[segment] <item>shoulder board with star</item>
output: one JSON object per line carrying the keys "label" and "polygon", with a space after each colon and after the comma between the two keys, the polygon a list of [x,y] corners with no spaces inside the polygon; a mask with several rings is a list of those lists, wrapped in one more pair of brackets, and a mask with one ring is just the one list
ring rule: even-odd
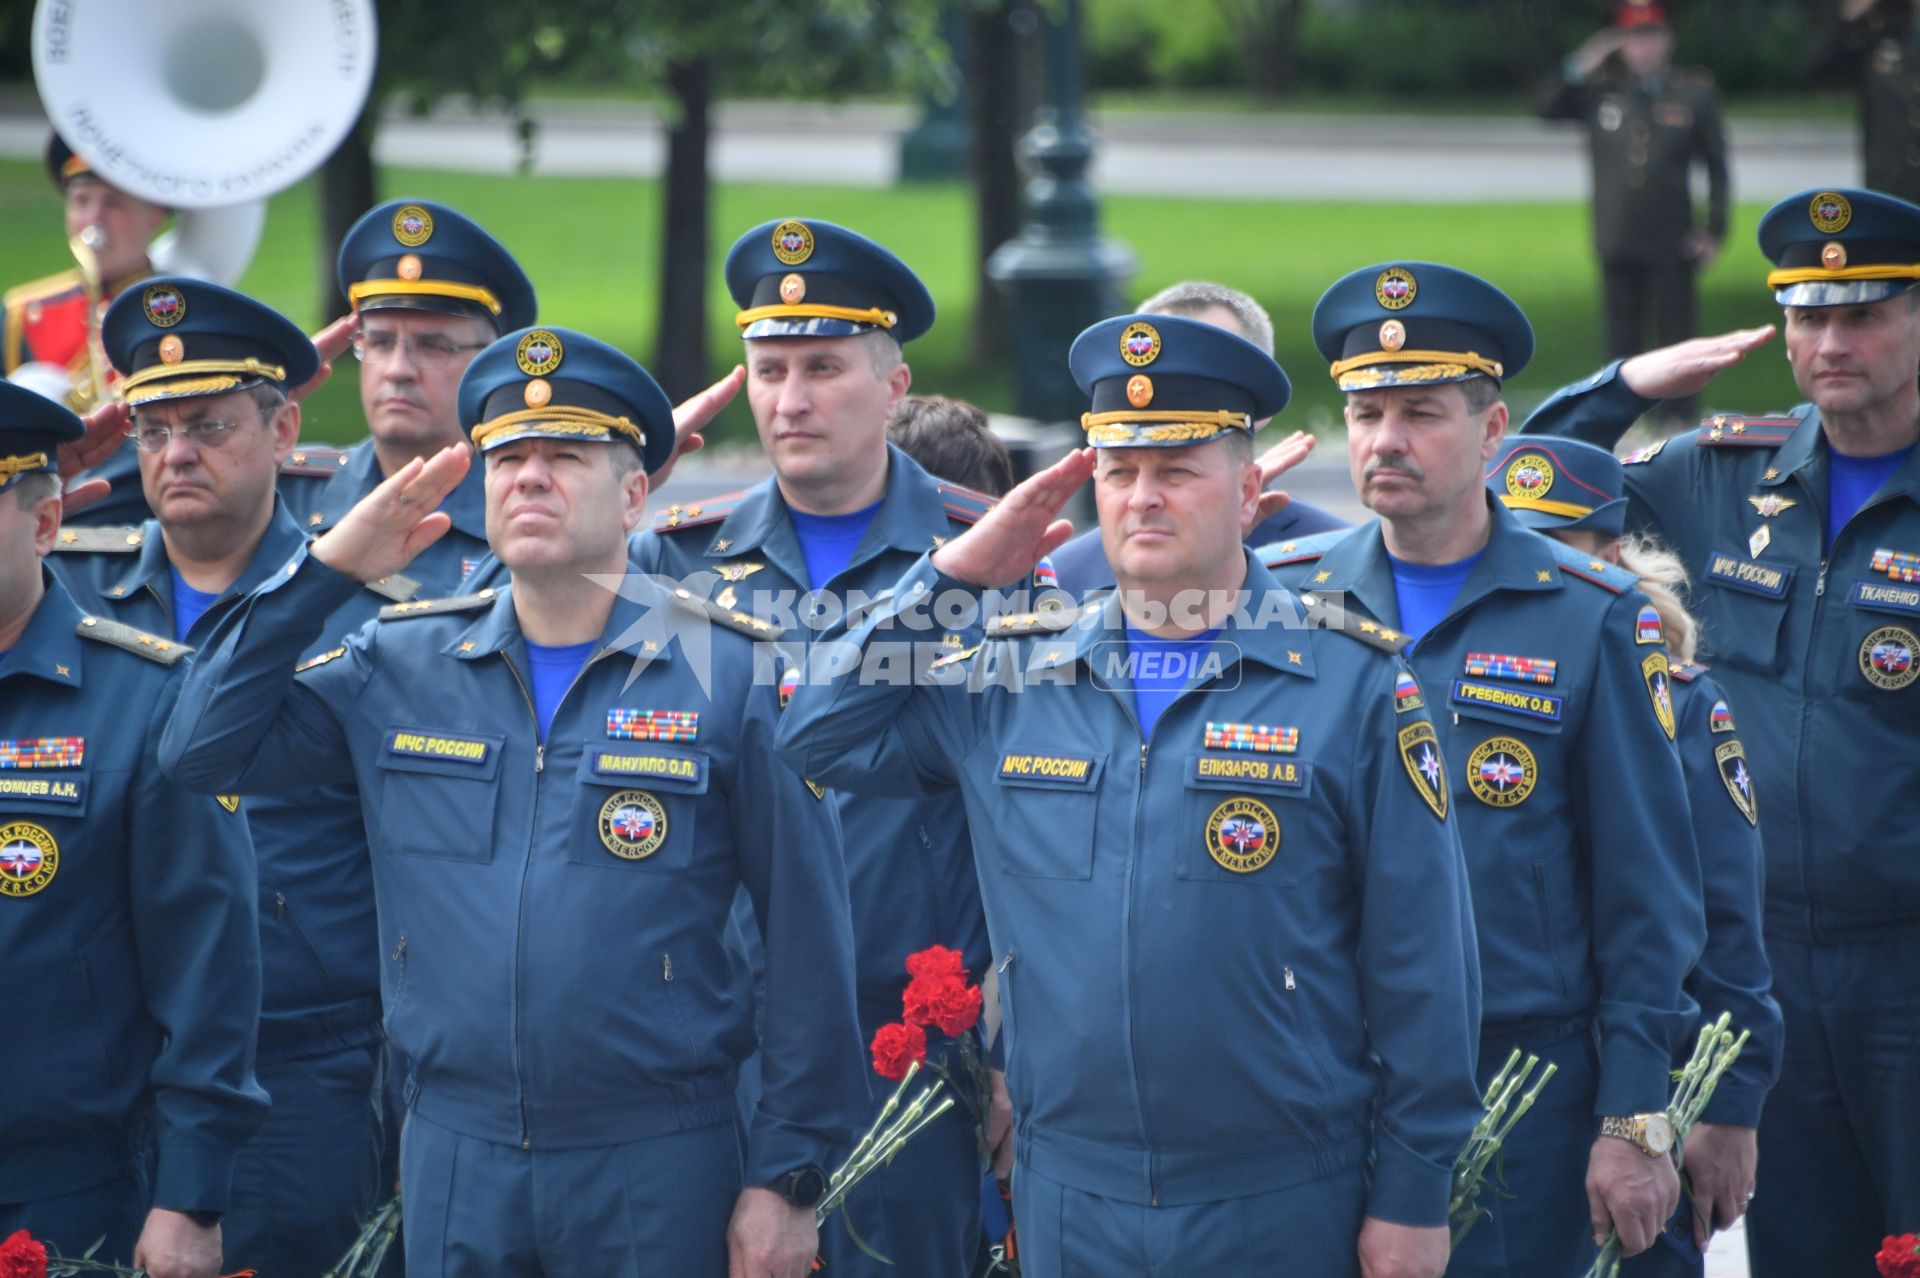
{"label": "shoulder board with star", "polygon": [[397,604],[411,601],[421,588],[420,582],[396,572],[375,581],[364,583],[366,589]]}
{"label": "shoulder board with star", "polygon": [[330,478],[348,463],[349,451],[323,446],[303,446],[296,449],[280,467],[279,474],[283,476]]}
{"label": "shoulder board with star", "polygon": [[1260,548],[1263,564],[1270,569],[1319,559],[1351,529],[1340,529],[1276,543]]}
{"label": "shoulder board with star", "polygon": [[192,648],[111,619],[89,615],[83,617],[76,631],[79,636],[112,645],[162,665],[170,666],[192,653]]}
{"label": "shoulder board with star", "polygon": [[937,483],[947,515],[955,521],[969,525],[975,523],[997,504],[998,499],[989,494],[942,480]]}
{"label": "shoulder board with star", "polygon": [[1056,607],[1027,612],[1003,614],[992,619],[986,626],[987,637],[997,639],[1031,634],[1056,632],[1069,628],[1079,620],[1083,609]]}
{"label": "shoulder board with star", "polygon": [[1636,575],[1604,560],[1579,553],[1572,548],[1550,538],[1556,560],[1563,573],[1601,587],[1615,594],[1622,594],[1639,580]]}
{"label": "shoulder board with star", "polygon": [[761,640],[776,640],[784,637],[786,632],[783,627],[742,610],[726,607],[712,600],[696,596],[688,589],[681,587],[671,593],[675,605],[685,611],[706,618],[714,624]]}
{"label": "shoulder board with star", "polygon": [[35,302],[44,302],[71,294],[82,293],[83,287],[78,271],[70,269],[15,286],[7,290],[2,300],[6,308],[11,309]]}
{"label": "shoulder board with star", "polygon": [[1754,416],[1716,415],[1701,422],[1695,437],[1695,446],[1705,448],[1746,447],[1776,447],[1785,443],[1802,423],[1802,419],[1795,416]]}
{"label": "shoulder board with star", "polygon": [[1677,663],[1669,665],[1669,673],[1671,677],[1684,683],[1691,683],[1706,673],[1708,668],[1696,663]]}
{"label": "shoulder board with star", "polygon": [[299,663],[295,667],[296,674],[328,663],[345,655],[347,648],[343,645],[315,655]]}
{"label": "shoulder board with star", "polygon": [[54,548],[55,552],[78,553],[134,553],[139,551],[145,540],[144,530],[138,526],[63,527],[55,539]]}
{"label": "shoulder board with star", "polygon": [[672,503],[657,514],[653,526],[654,532],[663,533],[708,525],[722,521],[755,490],[750,488],[735,491],[693,504]]}
{"label": "shoulder board with star", "polygon": [[1305,609],[1304,618],[1310,627],[1341,634],[1380,651],[1398,654],[1403,652],[1408,643],[1408,637],[1392,628],[1348,610],[1336,611],[1316,593],[1310,591],[1299,595]]}
{"label": "shoulder board with star", "polygon": [[383,606],[378,614],[381,621],[403,620],[417,617],[474,611],[492,606],[497,594],[490,588],[473,594],[403,602]]}

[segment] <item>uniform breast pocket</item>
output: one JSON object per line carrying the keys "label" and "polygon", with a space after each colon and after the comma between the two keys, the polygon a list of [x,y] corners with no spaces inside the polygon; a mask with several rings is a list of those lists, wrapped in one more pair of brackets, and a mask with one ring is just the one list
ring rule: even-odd
{"label": "uniform breast pocket", "polygon": [[988,818],[999,864],[1009,874],[1027,877],[1087,881],[1092,875],[1100,777],[1107,756],[1062,751],[1016,750],[1003,753],[995,778],[993,814]]}
{"label": "uniform breast pocket", "polygon": [[497,780],[505,738],[501,736],[404,728],[388,731],[378,763],[382,778],[376,847],[381,852],[469,862],[488,862],[493,859]]}
{"label": "uniform breast pocket", "polygon": [[1702,621],[1702,649],[1710,654],[1714,663],[1765,674],[1777,674],[1783,667],[1783,632],[1788,610],[1788,592],[1794,573],[1793,568],[1711,551],[1697,579],[1701,583],[1693,595]]}
{"label": "uniform breast pocket", "polygon": [[618,871],[683,872],[693,863],[696,844],[698,809],[709,787],[710,758],[706,751],[648,743],[589,744],[581,760],[573,837],[567,842],[566,859],[575,863]]}
{"label": "uniform breast pocket", "polygon": [[1177,840],[1176,875],[1182,880],[1298,888],[1311,871],[1309,852],[1320,841],[1305,836],[1298,847],[1287,848],[1287,832],[1306,812],[1297,804],[1311,795],[1311,763],[1286,756],[1233,752],[1208,752],[1189,757],[1180,826],[1172,835]]}

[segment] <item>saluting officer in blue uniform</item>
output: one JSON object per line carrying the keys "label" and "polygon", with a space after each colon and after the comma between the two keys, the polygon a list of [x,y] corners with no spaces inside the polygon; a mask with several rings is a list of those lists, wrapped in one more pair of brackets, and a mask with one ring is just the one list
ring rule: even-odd
{"label": "saluting officer in blue uniform", "polygon": [[[469,596],[395,604],[332,656],[293,672],[330,612],[447,529],[441,501],[467,471],[464,446],[409,463],[220,622],[194,672],[163,749],[177,778],[196,787],[291,793],[317,783],[356,782],[374,850],[388,1034],[410,1073],[401,1163],[408,1271],[415,1274],[718,1275],[729,1272],[800,1278],[816,1253],[813,1217],[831,1152],[850,1138],[864,1104],[854,1026],[850,921],[834,811],[786,771],[769,765],[780,671],[730,625],[767,640],[778,635],[627,576],[626,535],[644,514],[647,477],[673,450],[672,407],[633,361],[585,335],[558,328],[510,332],[477,358],[461,385],[460,410],[485,461],[490,546],[512,574],[510,585]],[[739,999],[726,919],[744,882],[769,954],[760,1036],[767,1083],[741,1158],[733,1102],[737,1063],[755,1047],[755,1012]]]}
{"label": "saluting officer in blue uniform", "polygon": [[189,796],[163,777],[155,750],[176,695],[183,645],[86,611],[42,564],[60,535],[61,501],[56,452],[84,433],[73,413],[23,388],[0,384],[0,961],[9,975],[8,1086],[0,1106],[0,1237],[22,1229],[73,1257],[103,1238],[99,1257],[144,1265],[153,1278],[210,1278],[221,1269],[220,1217],[227,1207],[234,1158],[267,1109],[252,1069],[260,986],[251,846],[234,800]]}
{"label": "saluting officer in blue uniform", "polygon": [[[1446,266],[1406,261],[1366,267],[1335,282],[1316,307],[1312,334],[1346,400],[1350,468],[1360,497],[1379,518],[1356,530],[1267,548],[1284,581],[1344,599],[1348,609],[1400,642],[1439,721],[1470,870],[1486,999],[1478,1062],[1485,1081],[1517,1046],[1559,1065],[1559,1072],[1503,1156],[1514,1198],[1498,1198],[1455,1255],[1449,1274],[1575,1278],[1593,1258],[1593,1239],[1617,1226],[1629,1255],[1650,1246],[1679,1199],[1666,1118],[1670,1061],[1695,1021],[1681,984],[1700,951],[1704,927],[1700,880],[1678,760],[1669,663],[1660,628],[1641,625],[1647,602],[1624,572],[1530,532],[1484,490],[1482,478],[1508,423],[1500,386],[1531,358],[1534,333],[1518,306],[1486,281]],[[1545,456],[1524,452],[1504,469],[1503,490],[1554,503],[1576,499]]]}
{"label": "saluting officer in blue uniform", "polygon": [[[1764,1101],[1779,1072],[1783,1028],[1760,932],[1763,873],[1758,796],[1731,705],[1709,670],[1692,662],[1697,628],[1672,587],[1685,585],[1678,559],[1648,538],[1623,539],[1626,510],[1620,463],[1604,448],[1574,440],[1509,437],[1486,472],[1487,486],[1521,524],[1636,575],[1655,613],[1637,624],[1662,628],[1669,651],[1677,742],[1686,778],[1708,923],[1705,948],[1685,987],[1707,1024],[1724,1012],[1752,1038],[1716,1089],[1685,1144],[1684,1161],[1691,1188],[1656,1245],[1625,1264],[1623,1274],[1687,1276],[1703,1273],[1706,1240],[1744,1215],[1753,1187],[1756,1131]],[[1529,451],[1546,457],[1560,481],[1550,494],[1508,490],[1504,477],[1513,461]],[[1692,1052],[1691,1040],[1675,1059],[1678,1068]]]}
{"label": "saluting officer in blue uniform", "polygon": [[[315,537],[332,527],[349,509],[408,461],[465,441],[456,399],[461,378],[477,353],[503,333],[532,325],[537,318],[535,289],[513,256],[481,226],[456,210],[431,200],[405,198],[387,201],[364,213],[342,240],[337,267],[338,283],[360,320],[353,344],[368,438],[347,449],[303,445],[282,466],[281,492],[297,522]],[[407,575],[368,587],[376,594],[337,631],[336,643],[385,603],[450,594],[487,552],[481,468],[476,467],[446,501],[451,530],[409,564]]]}
{"label": "saluting officer in blue uniform", "polygon": [[[1289,384],[1269,355],[1212,325],[1161,315],[1128,315],[1090,327],[1071,348],[1071,367],[1094,409],[1084,419],[1090,444],[1020,486],[968,533],[914,564],[844,645],[820,646],[779,730],[789,763],[826,784],[883,793],[957,788],[967,805],[1000,976],[1018,1145],[1014,1192],[1023,1271],[1031,1277],[1288,1273],[1433,1277],[1446,1266],[1450,1169],[1479,1109],[1471,1070],[1479,995],[1464,870],[1435,729],[1390,639],[1328,622],[1248,556],[1241,534],[1260,497],[1251,427],[1285,405]],[[1090,473],[1118,591],[1081,609],[1002,614],[987,621],[984,644],[912,678],[904,639],[1023,577],[1072,530],[1056,513]]]}
{"label": "saluting officer in blue uniform", "polygon": [[[308,538],[275,491],[277,469],[297,445],[301,410],[289,394],[313,377],[320,360],[313,344],[293,323],[256,301],[213,284],[169,276],[122,296],[103,322],[103,344],[121,378],[147,499],[158,516],[138,527],[64,531],[52,563],[86,606],[113,619],[199,646],[221,616],[286,563]],[[319,1274],[343,1253],[376,1203],[383,1138],[378,940],[366,835],[352,786],[328,786],[289,796],[261,796],[244,804],[258,863],[263,981],[258,1071],[274,1107],[239,1159],[225,1232],[228,1253],[239,1263],[288,1278]],[[327,622],[336,643],[374,611],[355,600]]]}
{"label": "saluting officer in blue uniform", "polygon": [[[1866,1273],[1882,1236],[1920,1229],[1920,1050],[1910,1030],[1920,1019],[1920,862],[1911,853],[1920,812],[1920,498],[1920,289],[1920,207],[1877,193],[1829,188],[1785,198],[1759,224],[1759,245],[1775,265],[1767,281],[1785,312],[1785,350],[1806,402],[1777,417],[1723,415],[1626,458],[1627,527],[1651,529],[1681,554],[1696,583],[1690,599],[1716,670],[1736,708],[1765,815],[1767,948],[1787,1030],[1783,1068],[1760,1129],[1757,1193],[1748,1226],[1756,1278],[1835,1272]],[[1691,342],[1611,366],[1544,404],[1525,429],[1610,446],[1659,397],[1685,397],[1770,334],[1768,329]]]}
{"label": "saluting officer in blue uniform", "polygon": [[[885,438],[887,422],[912,382],[901,348],[933,326],[935,303],[911,268],[878,243],[829,222],[790,219],[758,225],[735,241],[724,268],[745,345],[747,397],[774,476],[751,489],[693,505],[669,504],[633,542],[632,557],[641,570],[685,581],[725,607],[781,624],[796,655],[860,599],[886,590],[921,555],[960,535],[993,503],[986,495],[935,478]],[[828,795],[844,830],[857,952],[861,1043],[901,1017],[906,955],[937,943],[959,950],[975,980],[985,976],[990,955],[963,805],[956,795],[833,793]],[[875,1278],[906,1272],[925,1278],[968,1278],[979,1249],[981,1168],[973,1114],[958,1104],[859,1189],[849,1217],[862,1237],[894,1264],[874,1261],[836,1223],[823,1238],[823,1255],[831,1272]],[[893,1089],[873,1079],[875,1111]],[[917,638],[960,645],[942,633]],[[935,1038],[934,1056],[953,1052]]]}

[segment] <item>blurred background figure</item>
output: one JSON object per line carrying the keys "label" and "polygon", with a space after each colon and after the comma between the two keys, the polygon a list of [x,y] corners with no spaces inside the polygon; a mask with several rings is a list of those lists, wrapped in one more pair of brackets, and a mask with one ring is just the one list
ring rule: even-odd
{"label": "blurred background figure", "polygon": [[[1727,230],[1730,194],[1725,137],[1717,89],[1707,71],[1673,64],[1674,42],[1667,6],[1657,0],[1626,0],[1615,7],[1612,24],[1589,37],[1564,60],[1559,76],[1543,92],[1538,111],[1548,119],[1578,120],[1587,127],[1591,159],[1594,243],[1601,270],[1607,359],[1619,359],[1681,340],[1696,331],[1696,274],[1715,260]],[[1705,172],[1708,199],[1704,224],[1697,219],[1690,179],[1696,164]],[[1693,401],[1673,406],[1680,415],[1693,415]]]}
{"label": "blurred background figure", "polygon": [[933,475],[996,497],[1004,495],[1014,484],[1014,465],[1007,447],[991,431],[987,414],[973,403],[941,396],[908,396],[902,400],[887,427],[887,439]]}
{"label": "blurred background figure", "polygon": [[1920,102],[1920,3],[1915,0],[1838,0],[1836,21],[1808,61],[1807,73],[1811,78],[1857,89],[1859,96],[1865,186],[1920,203]]}

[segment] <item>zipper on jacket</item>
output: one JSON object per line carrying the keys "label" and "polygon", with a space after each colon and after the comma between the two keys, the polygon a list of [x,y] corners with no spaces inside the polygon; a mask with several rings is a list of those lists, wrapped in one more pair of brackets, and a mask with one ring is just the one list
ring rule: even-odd
{"label": "zipper on jacket", "polygon": [[1820,599],[1825,593],[1829,562],[1824,556],[1820,562],[1817,576],[1815,597]]}
{"label": "zipper on jacket", "polygon": [[1015,951],[1010,949],[997,966],[995,970],[997,974],[1004,974],[1013,962],[1015,957]]}
{"label": "zipper on jacket", "polygon": [[663,963],[663,981],[671,983],[674,979],[672,962],[670,953],[663,953],[662,959]]}
{"label": "zipper on jacket", "polygon": [[[1134,1094],[1136,1116],[1142,1135],[1143,1146],[1151,1152],[1154,1148],[1147,1117],[1143,1083],[1140,1076],[1137,1028],[1132,986],[1134,900],[1137,889],[1139,861],[1137,854],[1130,858],[1120,931],[1122,951],[1120,969],[1124,983],[1122,1006],[1128,1037],[1128,1062]],[[1150,750],[1149,738],[1143,738],[1140,750],[1140,775],[1136,790],[1134,820],[1134,848],[1150,847],[1144,824],[1148,761]],[[1149,1152],[1147,1174],[1150,1205],[1158,1207],[1158,1188],[1152,1156]]]}
{"label": "zipper on jacket", "polygon": [[1291,967],[1283,967],[1283,981],[1285,990],[1290,991],[1296,991],[1296,980],[1295,975]]}
{"label": "zipper on jacket", "polygon": [[286,914],[285,905],[286,905],[284,895],[277,890],[274,892],[275,914],[276,919],[284,919]]}

